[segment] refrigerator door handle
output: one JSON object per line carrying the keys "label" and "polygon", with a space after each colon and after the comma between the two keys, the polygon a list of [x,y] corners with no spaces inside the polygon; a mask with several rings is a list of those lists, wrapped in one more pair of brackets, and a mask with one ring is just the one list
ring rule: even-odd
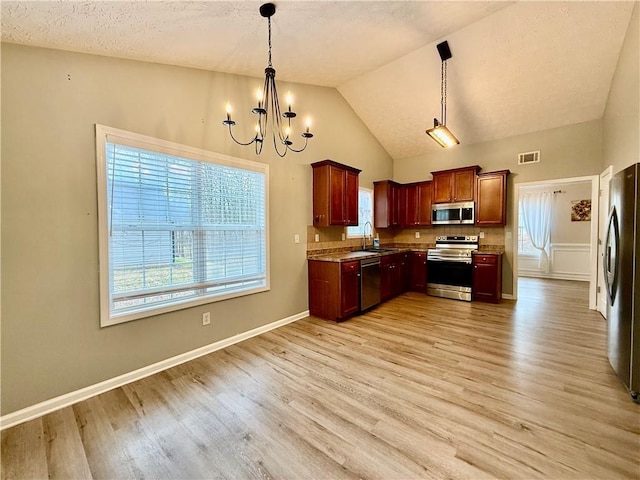
{"label": "refrigerator door handle", "polygon": [[618,250],[620,238],[619,237],[619,226],[617,210],[614,204],[611,209],[609,217],[608,225],[605,243],[605,257],[603,262],[604,278],[605,284],[610,305],[614,305],[617,287],[618,273]]}

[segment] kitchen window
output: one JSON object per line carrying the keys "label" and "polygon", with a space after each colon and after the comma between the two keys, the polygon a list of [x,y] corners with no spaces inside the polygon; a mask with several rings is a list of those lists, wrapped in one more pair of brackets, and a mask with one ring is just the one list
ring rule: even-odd
{"label": "kitchen window", "polygon": [[[363,238],[363,231],[366,221],[373,225],[373,190],[361,187],[359,188],[358,205],[358,226],[347,226],[347,238]],[[367,235],[372,234],[372,228],[367,227]]]}
{"label": "kitchen window", "polygon": [[269,290],[268,235],[268,166],[103,126],[96,125],[98,179],[101,327],[211,302]]}

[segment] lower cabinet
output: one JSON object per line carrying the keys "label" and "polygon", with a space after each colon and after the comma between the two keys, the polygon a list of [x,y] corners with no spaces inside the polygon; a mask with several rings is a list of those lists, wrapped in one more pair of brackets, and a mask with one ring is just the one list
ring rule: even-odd
{"label": "lower cabinet", "polygon": [[426,252],[411,252],[411,267],[409,279],[410,279],[410,284],[409,289],[418,292],[426,293],[427,277],[427,256]]}
{"label": "lower cabinet", "polygon": [[407,253],[398,253],[389,255],[383,255],[380,260],[381,274],[380,280],[381,286],[381,301],[386,301],[404,292],[407,285],[408,257]]}
{"label": "lower cabinet", "polygon": [[502,284],[502,254],[474,254],[473,260],[472,300],[496,303],[500,302],[501,298]]}
{"label": "lower cabinet", "polygon": [[340,312],[341,318],[357,313],[360,309],[360,280],[361,276],[360,269],[360,261],[348,262],[341,263],[341,284],[340,293],[341,305]]}
{"label": "lower cabinet", "polygon": [[309,308],[311,315],[330,320],[337,321],[345,318],[358,312],[360,308],[360,261],[353,261],[340,263],[314,260],[308,260]]}

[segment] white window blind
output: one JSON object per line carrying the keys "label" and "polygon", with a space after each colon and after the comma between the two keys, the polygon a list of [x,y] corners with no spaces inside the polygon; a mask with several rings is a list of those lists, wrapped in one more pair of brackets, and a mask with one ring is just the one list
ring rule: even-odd
{"label": "white window blind", "polygon": [[359,193],[358,204],[359,208],[358,215],[358,226],[347,226],[347,238],[362,238],[365,232],[364,233],[365,224],[369,222],[371,228],[367,227],[366,234],[369,235],[373,233],[372,223],[373,225],[373,190],[362,187],[359,187]]}
{"label": "white window blind", "polygon": [[108,276],[100,275],[108,288],[102,288],[103,302],[103,326],[194,305],[268,289],[267,222],[267,166],[232,158],[100,126],[97,131],[103,169],[101,182],[104,189],[101,226],[105,227],[101,240],[101,249],[105,254],[101,260],[108,264]]}

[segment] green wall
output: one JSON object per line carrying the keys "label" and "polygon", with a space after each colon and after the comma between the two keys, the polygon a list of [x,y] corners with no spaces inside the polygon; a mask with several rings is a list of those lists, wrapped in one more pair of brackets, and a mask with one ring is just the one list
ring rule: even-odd
{"label": "green wall", "polygon": [[[222,124],[226,100],[233,102],[235,120],[246,123],[249,132],[254,92],[264,79],[7,44],[2,44],[1,58],[2,104],[2,181],[1,185],[2,253],[2,307],[1,366],[3,415],[307,310],[306,230],[311,221],[311,163],[328,158],[362,169],[361,184],[370,186],[373,180],[392,176],[392,160],[335,89],[283,83],[278,87],[295,94],[295,107],[301,115],[311,114],[315,136],[305,153],[278,158],[269,144],[258,158],[250,147],[235,146]],[[270,164],[270,232],[271,288],[269,292],[218,302],[101,329],[99,323],[97,192],[94,123]],[[201,326],[201,312],[211,311],[212,326]],[[302,236],[299,244],[293,243],[294,233]]]}

